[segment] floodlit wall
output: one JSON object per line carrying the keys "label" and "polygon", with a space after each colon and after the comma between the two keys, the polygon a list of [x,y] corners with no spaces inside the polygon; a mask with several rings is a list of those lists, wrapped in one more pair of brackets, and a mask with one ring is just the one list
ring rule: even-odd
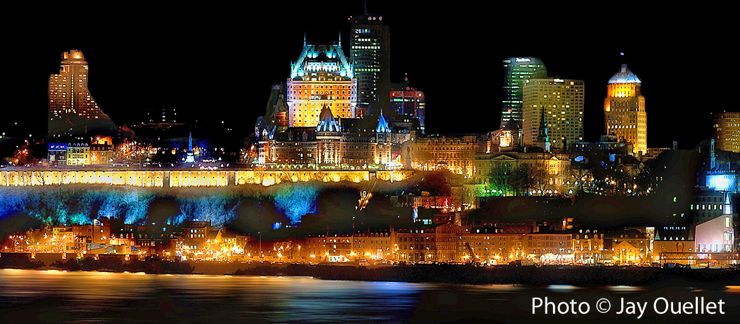
{"label": "floodlit wall", "polygon": [[242,171],[196,170],[151,171],[143,170],[7,170],[0,172],[0,187],[29,186],[39,186],[84,184],[147,187],[224,187],[232,185],[247,185],[251,184],[268,186],[285,182],[349,182],[358,183],[375,179],[389,182],[402,181],[410,177],[413,172],[406,170],[384,171],[272,171],[260,170]]}

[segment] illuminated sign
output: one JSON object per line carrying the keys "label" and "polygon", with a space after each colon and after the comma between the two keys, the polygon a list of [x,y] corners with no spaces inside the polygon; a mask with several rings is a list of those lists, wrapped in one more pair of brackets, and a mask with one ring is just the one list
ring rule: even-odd
{"label": "illuminated sign", "polygon": [[736,189],[736,174],[711,174],[706,176],[706,184],[710,189],[720,191],[729,191],[734,192]]}

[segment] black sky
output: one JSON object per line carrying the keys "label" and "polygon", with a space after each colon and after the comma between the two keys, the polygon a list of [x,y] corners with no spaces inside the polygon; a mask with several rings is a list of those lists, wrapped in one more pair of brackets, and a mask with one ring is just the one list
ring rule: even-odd
{"label": "black sky", "polygon": [[[510,56],[540,56],[553,76],[586,80],[586,140],[595,140],[603,131],[602,107],[608,78],[620,68],[622,50],[631,69],[641,78],[647,103],[649,146],[668,146],[677,139],[681,147],[691,147],[711,134],[710,112],[737,109],[735,78],[738,74],[737,25],[730,9],[708,4],[685,6],[679,5],[644,7],[638,2],[592,6],[558,2],[548,5],[531,2],[510,2],[504,5],[474,1],[368,1],[371,13],[383,15],[391,29],[392,77],[398,82],[407,71],[413,85],[427,92],[427,129],[437,133],[485,132],[499,127],[503,58]],[[0,90],[4,115],[0,120],[0,130],[12,121],[19,121],[31,132],[41,133],[45,128],[48,74],[57,72],[61,53],[72,48],[82,49],[90,65],[90,86],[95,100],[120,124],[148,108],[173,106],[202,120],[226,120],[247,130],[264,111],[271,84],[285,81],[289,73],[289,63],[299,55],[304,31],[312,42],[333,42],[341,30],[348,51],[349,15],[362,13],[362,1],[276,1],[248,3],[239,7],[198,6],[134,4],[124,7],[93,8],[69,5],[44,13],[33,10],[6,11],[0,23],[2,34],[3,85]]]}

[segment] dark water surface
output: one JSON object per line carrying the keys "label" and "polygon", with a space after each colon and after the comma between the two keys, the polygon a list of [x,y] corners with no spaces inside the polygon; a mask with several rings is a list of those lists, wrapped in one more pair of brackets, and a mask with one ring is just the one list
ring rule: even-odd
{"label": "dark water surface", "polygon": [[[592,305],[600,298],[610,298],[615,312],[621,298],[651,301],[660,296],[675,300],[692,300],[696,297],[725,301],[725,315],[657,315],[648,310],[640,322],[649,323],[658,321],[691,323],[712,322],[740,323],[740,287],[724,284],[712,284],[701,288],[688,286],[683,283],[672,283],[648,288],[621,286],[586,288],[570,286],[529,287],[513,285],[486,285],[482,286],[381,282],[334,281],[300,277],[219,276],[207,275],[152,275],[132,273],[75,272],[0,269],[0,323],[71,322],[79,323],[96,322],[165,322],[169,323],[278,322],[471,322],[568,323],[583,322],[637,322],[636,315],[597,314]],[[573,300],[590,302],[592,308],[588,315],[559,315],[531,314],[532,297],[547,297],[556,302]]]}

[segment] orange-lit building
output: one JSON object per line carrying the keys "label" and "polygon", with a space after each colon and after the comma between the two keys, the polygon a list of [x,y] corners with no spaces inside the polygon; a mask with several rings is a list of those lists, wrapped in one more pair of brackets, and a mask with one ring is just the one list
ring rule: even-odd
{"label": "orange-lit building", "polygon": [[354,75],[352,64],[343,53],[341,42],[330,45],[321,45],[307,44],[304,39],[304,47],[297,61],[291,64],[291,74],[287,82],[288,124],[292,127],[315,127],[319,122],[322,107],[329,107],[334,117],[339,118],[355,118],[357,101],[357,81]]}
{"label": "orange-lit building", "polygon": [[723,112],[714,115],[714,126],[715,134],[717,141],[719,151],[720,150],[729,152],[740,153],[740,112]]}
{"label": "orange-lit building", "polygon": [[615,135],[619,141],[624,141],[633,145],[633,155],[647,154],[647,115],[645,107],[645,99],[640,90],[641,84],[641,80],[627,68],[626,64],[621,66],[621,70],[609,79],[608,84],[608,90],[604,105],[605,121],[605,128],[607,135]]}
{"label": "orange-lit building", "polygon": [[114,126],[109,118],[100,108],[91,95],[88,88],[88,64],[80,50],[71,50],[64,53],[59,74],[50,75],[48,86],[48,103],[49,133],[53,135],[71,131],[78,132],[95,128],[109,127]]}
{"label": "orange-lit building", "polygon": [[476,135],[465,135],[463,136],[439,136],[417,137],[415,140],[404,143],[401,149],[401,161],[405,168],[426,171],[446,169],[453,173],[469,177],[474,174],[474,168],[475,154],[479,144]]}

